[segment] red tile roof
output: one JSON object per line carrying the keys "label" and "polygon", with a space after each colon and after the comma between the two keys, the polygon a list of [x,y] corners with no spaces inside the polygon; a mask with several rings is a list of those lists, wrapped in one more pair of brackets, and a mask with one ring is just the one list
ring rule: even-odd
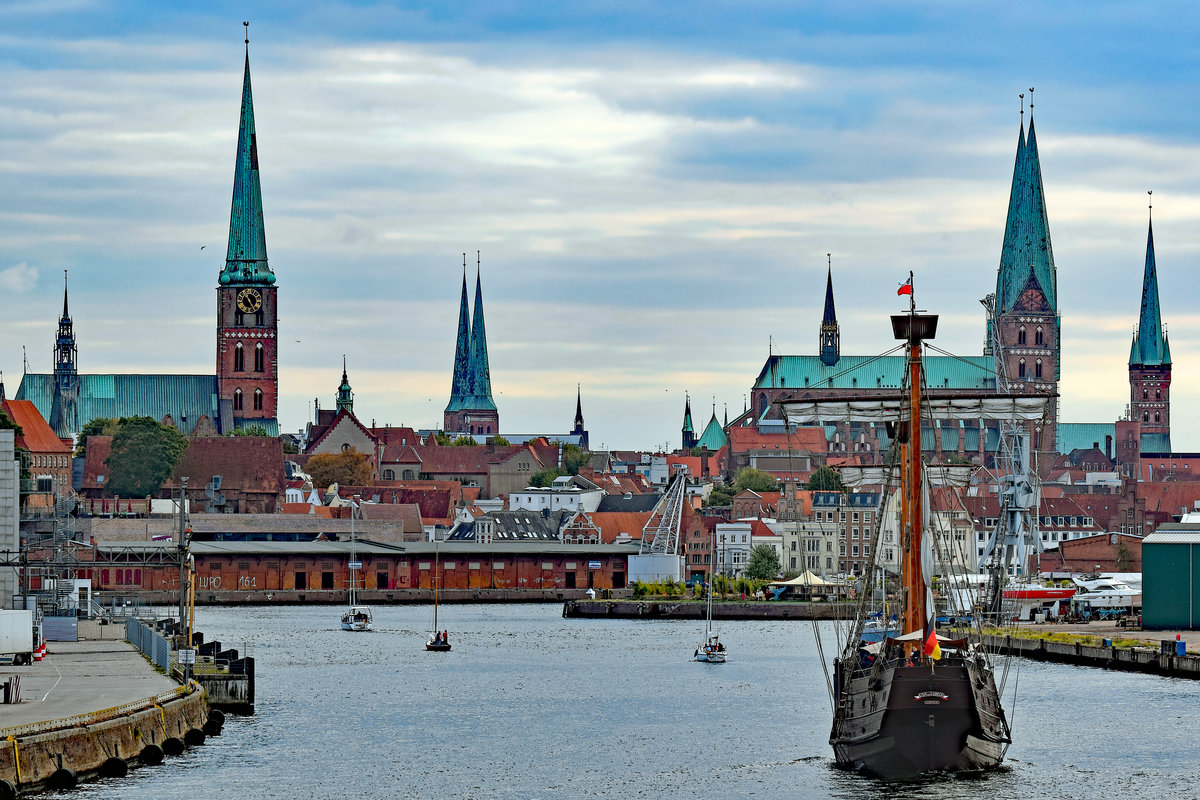
{"label": "red tile roof", "polygon": [[179,476],[188,476],[190,488],[201,488],[217,474],[222,478],[221,492],[243,492],[279,494],[283,492],[284,476],[282,443],[275,437],[236,436],[232,437],[198,437],[190,439],[182,459],[163,489],[177,488]]}
{"label": "red tile roof", "polygon": [[22,428],[22,435],[16,438],[15,444],[26,449],[32,454],[68,454],[72,452],[72,448],[57,437],[53,430],[37,410],[32,401],[5,399],[1,405],[9,417]]}
{"label": "red tile roof", "polygon": [[790,447],[793,452],[826,453],[828,448],[823,427],[797,427],[790,436],[784,433],[760,433],[756,427],[731,427],[729,433],[729,447],[733,453],[742,453],[752,450],[778,450],[786,453]]}
{"label": "red tile roof", "polygon": [[593,512],[586,515],[601,532],[601,544],[611,544],[617,539],[618,535],[624,533],[629,535],[633,541],[640,541],[643,528],[651,516],[650,512]]}

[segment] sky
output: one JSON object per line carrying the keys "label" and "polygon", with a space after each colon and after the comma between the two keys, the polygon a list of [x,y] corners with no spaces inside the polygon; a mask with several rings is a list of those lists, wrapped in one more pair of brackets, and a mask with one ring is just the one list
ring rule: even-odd
{"label": "sky", "polygon": [[984,346],[983,296],[994,290],[1022,103],[1031,86],[1058,282],[1063,341],[1060,419],[1111,423],[1128,405],[1127,356],[1139,306],[1146,243],[1147,191],[1151,189],[1162,309],[1174,357],[1173,440],[1176,451],[1200,451],[1199,373],[1200,137],[1200,10],[1191,3],[1025,2],[1002,3],[611,2],[211,2],[200,4],[87,0],[0,0],[0,364],[10,396],[21,379],[23,346],[32,372],[48,372],[66,268],[82,372],[214,372],[216,283],[227,238],[242,75],[243,20],[247,20],[268,252],[280,288],[280,427],[299,431],[318,402],[332,408],[345,354],[358,417],[381,424],[438,427],[449,393],[464,252],[473,278],[479,250],[494,395],[507,433],[568,432],[579,385],[593,448],[678,447],[686,391],[699,428],[715,410],[738,413],[768,353],[816,353],[828,252],[831,256],[843,354],[875,355],[893,347],[887,316],[901,308],[894,289],[913,269],[922,306],[942,315],[937,346],[973,356]]}

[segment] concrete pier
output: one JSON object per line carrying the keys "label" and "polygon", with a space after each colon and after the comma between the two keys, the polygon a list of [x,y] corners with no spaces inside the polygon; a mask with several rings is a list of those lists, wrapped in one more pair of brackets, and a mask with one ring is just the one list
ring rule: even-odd
{"label": "concrete pier", "polygon": [[[648,618],[673,619],[705,619],[706,604],[698,600],[668,599],[647,599],[643,600],[569,600],[564,603],[563,614],[564,618],[610,618],[625,619]],[[745,601],[720,601],[713,604],[713,618],[723,620],[808,620],[843,619],[852,617],[855,611],[854,604]]]}
{"label": "concrete pier", "polygon": [[93,776],[122,774],[131,764],[160,763],[164,754],[181,751],[185,742],[200,743],[209,715],[203,692],[195,682],[185,688],[158,671],[135,649],[123,639],[124,627],[112,625],[93,628],[94,639],[49,643],[46,658],[29,666],[0,668],[0,681],[20,675],[20,703],[0,705],[0,795],[0,799],[40,788],[68,788],[76,782]]}

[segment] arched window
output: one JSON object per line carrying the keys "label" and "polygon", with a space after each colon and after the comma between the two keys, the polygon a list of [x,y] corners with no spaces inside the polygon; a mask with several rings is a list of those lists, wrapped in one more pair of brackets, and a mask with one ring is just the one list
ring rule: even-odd
{"label": "arched window", "polygon": [[243,346],[240,342],[236,344],[234,352],[234,371],[244,371],[244,351]]}
{"label": "arched window", "polygon": [[1148,423],[1149,419],[1149,412],[1144,410],[1143,415],[1143,421]]}
{"label": "arched window", "polygon": [[243,398],[241,389],[236,389],[233,395],[233,410],[238,411],[243,410]]}
{"label": "arched window", "polygon": [[1042,359],[1038,358],[1035,363],[1035,377],[1042,378],[1043,374],[1042,365]]}
{"label": "arched window", "polygon": [[383,478],[386,480],[394,480],[394,471],[390,469],[384,470]]}
{"label": "arched window", "polygon": [[403,480],[411,480],[415,478],[413,470],[403,470]]}
{"label": "arched window", "polygon": [[1161,400],[1162,396],[1162,394],[1161,389],[1156,389],[1155,395],[1155,399],[1157,400]]}
{"label": "arched window", "polygon": [[256,389],[253,398],[253,409],[260,412],[263,408],[263,393],[260,389]]}
{"label": "arched window", "polygon": [[1154,414],[1154,420],[1157,424],[1161,421],[1160,412],[1156,411]]}
{"label": "arched window", "polygon": [[1018,366],[1018,377],[1023,378],[1026,376],[1026,362],[1024,359],[1020,359]]}
{"label": "arched window", "polygon": [[1026,328],[1022,325],[1018,330],[1017,340],[1017,344],[1022,345],[1026,344]]}
{"label": "arched window", "polygon": [[1142,397],[1143,401],[1148,399],[1148,390],[1144,388],[1143,387],[1142,393]]}
{"label": "arched window", "polygon": [[262,343],[256,343],[254,359],[254,371],[259,373],[264,372],[264,365],[265,361],[264,356],[264,349]]}
{"label": "arched window", "polygon": [[242,311],[239,310],[235,312],[235,326],[240,327],[244,327],[244,315]]}
{"label": "arched window", "polygon": [[1041,345],[1044,343],[1043,332],[1043,328],[1040,326],[1038,326],[1035,331],[1035,345]]}

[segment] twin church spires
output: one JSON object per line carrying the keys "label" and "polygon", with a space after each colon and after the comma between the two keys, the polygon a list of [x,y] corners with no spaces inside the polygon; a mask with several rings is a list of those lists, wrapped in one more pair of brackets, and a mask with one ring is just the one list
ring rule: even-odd
{"label": "twin church spires", "polygon": [[466,272],[466,257],[464,253],[463,278],[450,401],[444,411],[444,432],[452,433],[495,435],[499,432],[498,411],[492,396],[483,307],[479,258],[477,252],[477,274],[473,315],[469,314]]}

